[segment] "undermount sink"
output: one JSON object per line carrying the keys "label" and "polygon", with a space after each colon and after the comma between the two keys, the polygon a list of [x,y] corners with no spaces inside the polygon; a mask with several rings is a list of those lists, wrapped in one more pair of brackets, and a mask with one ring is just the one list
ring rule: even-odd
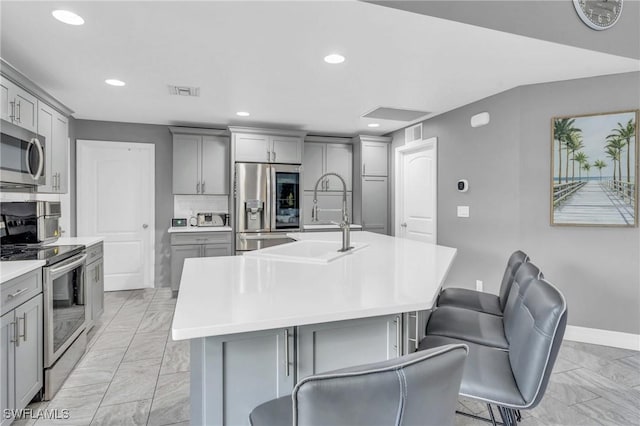
{"label": "undermount sink", "polygon": [[327,263],[369,246],[363,243],[351,243],[352,249],[346,252],[340,252],[341,246],[341,242],[337,241],[327,241],[303,240],[245,253],[244,256],[257,258],[295,262],[321,264]]}

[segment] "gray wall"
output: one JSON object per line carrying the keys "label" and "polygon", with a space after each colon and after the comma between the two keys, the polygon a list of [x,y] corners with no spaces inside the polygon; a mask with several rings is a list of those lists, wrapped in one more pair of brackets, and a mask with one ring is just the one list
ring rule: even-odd
{"label": "gray wall", "polygon": [[578,16],[571,0],[545,0],[493,1],[477,0],[455,1],[450,0],[438,1],[367,1],[380,5],[497,30],[572,46],[633,58],[640,59],[640,1],[625,1],[621,17],[614,27],[604,31],[595,31],[586,26]]}
{"label": "gray wall", "polygon": [[[485,290],[497,293],[507,257],[516,249],[524,249],[544,272],[547,278],[563,291],[569,303],[569,325],[640,334],[640,230],[635,228],[571,227],[550,226],[550,147],[551,117],[563,115],[595,113],[640,108],[640,72],[624,74],[520,87],[477,102],[425,121],[423,138],[438,136],[438,243],[458,248],[458,254],[446,285],[474,288],[476,279],[484,280]],[[474,129],[469,124],[471,115],[487,110],[491,115],[490,125]],[[466,193],[456,192],[455,183],[458,178],[468,178],[471,189]],[[470,218],[456,218],[456,205],[470,205]],[[395,148],[403,143],[403,130],[393,133]]]}
{"label": "gray wall", "polygon": [[72,234],[76,234],[76,222],[75,218],[76,206],[76,171],[75,167],[76,139],[148,143],[155,144],[155,287],[170,287],[170,240],[167,230],[170,225],[173,214],[172,177],[172,136],[167,126],[157,125],[111,122],[75,119],[71,127],[71,177],[70,182],[71,204],[73,213],[72,222]]}

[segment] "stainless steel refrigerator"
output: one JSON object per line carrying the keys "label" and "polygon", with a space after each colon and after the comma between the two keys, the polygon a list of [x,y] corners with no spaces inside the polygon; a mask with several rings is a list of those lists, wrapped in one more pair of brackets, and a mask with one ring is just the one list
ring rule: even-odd
{"label": "stainless steel refrigerator", "polygon": [[235,210],[236,252],[239,253],[277,245],[292,241],[285,233],[301,231],[301,199],[300,166],[280,164],[242,163],[235,163]]}

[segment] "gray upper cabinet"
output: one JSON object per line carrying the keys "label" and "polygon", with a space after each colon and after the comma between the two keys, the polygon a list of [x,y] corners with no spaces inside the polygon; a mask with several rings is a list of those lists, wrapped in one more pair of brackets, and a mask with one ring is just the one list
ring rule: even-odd
{"label": "gray upper cabinet", "polygon": [[192,194],[219,195],[228,194],[229,170],[229,157],[228,138],[224,136],[226,132],[204,129],[198,129],[176,128],[172,127],[173,139],[173,194]]}
{"label": "gray upper cabinet", "polygon": [[389,153],[391,138],[387,137],[369,136],[362,135],[353,138],[354,154],[354,199],[353,204],[354,222],[362,225],[364,231],[368,231],[389,234],[389,183],[388,179],[389,169]]}
{"label": "gray upper cabinet", "polygon": [[[322,175],[329,172],[337,173],[344,179],[347,186],[347,191],[352,191],[352,169],[353,159],[352,148],[351,144],[337,143],[307,142],[310,140],[316,140],[333,139],[329,138],[312,137],[314,138],[307,138],[304,148],[303,175],[304,173],[304,190],[309,191],[314,190],[315,184]],[[338,178],[331,176],[324,179],[318,185],[318,191],[342,191],[343,187]]]}
{"label": "gray upper cabinet", "polygon": [[42,186],[38,187],[38,192],[51,193],[66,193],[68,190],[68,172],[67,174],[69,151],[68,128],[68,119],[50,106],[42,102],[38,102],[38,134],[44,136],[45,140],[45,166],[46,184]]}
{"label": "gray upper cabinet", "polygon": [[305,132],[281,130],[238,127],[229,127],[232,137],[232,142],[234,151],[234,162],[241,162],[274,163],[298,164],[302,164],[303,139]]}
{"label": "gray upper cabinet", "polygon": [[388,176],[388,158],[389,144],[385,142],[362,141],[362,176]]}
{"label": "gray upper cabinet", "polygon": [[38,102],[37,98],[7,79],[3,77],[0,78],[1,94],[0,116],[4,119],[16,125],[36,133],[38,127],[37,122]]}

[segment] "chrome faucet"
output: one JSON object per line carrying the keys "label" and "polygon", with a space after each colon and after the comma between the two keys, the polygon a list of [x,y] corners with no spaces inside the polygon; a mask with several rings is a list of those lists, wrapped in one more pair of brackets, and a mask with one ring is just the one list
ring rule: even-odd
{"label": "chrome faucet", "polygon": [[342,232],[342,247],[338,252],[345,252],[353,248],[350,245],[350,226],[347,208],[347,186],[343,178],[336,173],[328,172],[321,176],[316,183],[314,189],[312,213],[312,221],[318,222],[318,213],[319,209],[317,203],[317,193],[318,185],[326,176],[336,176],[342,182],[343,188],[342,222],[338,224]]}

